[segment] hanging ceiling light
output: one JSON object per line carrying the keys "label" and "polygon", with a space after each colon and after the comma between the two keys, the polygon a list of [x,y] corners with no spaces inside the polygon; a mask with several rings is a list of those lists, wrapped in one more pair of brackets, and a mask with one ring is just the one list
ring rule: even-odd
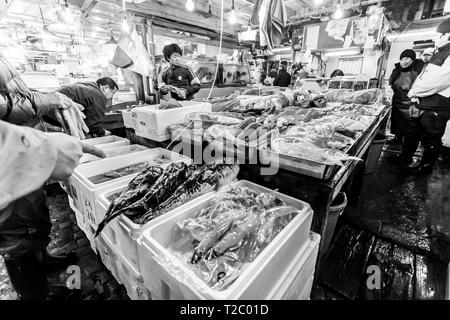
{"label": "hanging ceiling light", "polygon": [[124,17],[121,27],[121,29],[124,33],[128,33],[130,32],[130,28],[127,22],[126,17],[126,1],[124,0],[122,2],[122,6]]}
{"label": "hanging ceiling light", "polygon": [[194,1],[192,0],[187,0],[186,3],[186,9],[189,11],[193,11],[195,6],[194,3]]}
{"label": "hanging ceiling light", "polygon": [[110,27],[111,37],[105,44],[108,45],[114,45],[118,43],[116,39],[115,39],[113,35],[113,31],[112,27]]}
{"label": "hanging ceiling light", "polygon": [[235,24],[237,20],[235,12],[234,1],[234,0],[232,2],[232,7],[229,18],[229,23],[231,24]]}
{"label": "hanging ceiling light", "polygon": [[343,18],[344,14],[344,13],[342,9],[340,3],[337,7],[336,11],[333,16],[333,18],[337,20],[338,19],[339,19]]}

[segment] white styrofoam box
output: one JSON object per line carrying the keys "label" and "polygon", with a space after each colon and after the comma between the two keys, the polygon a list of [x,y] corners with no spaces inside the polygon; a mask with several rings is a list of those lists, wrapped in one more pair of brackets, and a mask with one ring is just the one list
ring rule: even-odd
{"label": "white styrofoam box", "polygon": [[83,142],[85,142],[95,146],[103,144],[111,143],[124,140],[128,140],[127,139],[117,136],[113,135],[109,135],[111,136],[104,136],[102,137],[94,138],[83,140]]}
{"label": "white styrofoam box", "polygon": [[[116,147],[105,149],[103,150],[106,156],[106,158],[109,158],[124,155],[133,153],[149,149],[150,148],[148,148],[144,146],[135,144],[130,144],[132,145],[127,145]],[[88,154],[84,154],[82,158],[80,159],[80,163],[86,163],[94,161],[96,161],[102,159],[94,155]]]}
{"label": "white styrofoam box", "polygon": [[138,136],[143,137],[147,139],[159,142],[162,142],[170,139],[171,135],[169,134],[158,135],[145,131],[135,130],[135,134]]}
{"label": "white styrofoam box", "polygon": [[125,286],[128,296],[133,300],[148,300],[150,297],[150,293],[145,287],[141,275],[129,261],[119,252],[115,246],[106,235],[99,235],[95,241],[100,256],[104,265],[110,270],[116,281]]}
{"label": "white styrofoam box", "polygon": [[136,130],[142,134],[149,134],[153,136],[160,136],[167,135],[170,139],[170,133],[168,126],[172,124],[184,122],[185,118],[189,113],[198,112],[211,112],[212,108],[211,104],[206,102],[184,101],[179,101],[184,107],[164,110],[158,110],[159,105],[153,105],[142,107],[138,107],[133,109],[137,116],[138,121]]}
{"label": "white styrofoam box", "polygon": [[68,197],[69,201],[69,205],[72,210],[74,211],[75,215],[76,222],[81,231],[85,233],[86,237],[89,241],[92,248],[95,253],[96,251],[96,247],[94,241],[94,235],[92,227],[85,221],[84,217],[74,205],[73,199],[70,197]]}
{"label": "white styrofoam box", "polygon": [[267,299],[274,300],[305,300],[309,299],[313,282],[308,279],[313,278],[316,264],[320,241],[320,235],[311,232],[310,239],[298,252],[297,256],[288,267],[278,282],[278,283],[273,286],[272,290],[267,297]]}
{"label": "white styrofoam box", "polygon": [[[201,201],[211,196],[212,192],[201,196],[152,220],[145,224],[137,224],[133,222],[127,217],[125,215],[121,215],[109,223],[102,232],[114,243],[118,249],[137,270],[140,271],[146,266],[140,266],[139,251],[138,246],[139,248],[140,239],[144,231],[161,220],[174,215],[190,207],[194,203]],[[97,221],[101,221],[105,215],[110,203],[107,199],[110,195],[125,189],[125,187],[119,187],[104,193],[100,194],[96,202],[98,219]]]}
{"label": "white styrofoam box", "polygon": [[137,129],[137,122],[138,124],[136,112],[133,111],[135,110],[131,110],[129,111],[123,111],[122,113],[124,124],[125,127],[128,128]]}
{"label": "white styrofoam box", "polygon": [[100,194],[119,186],[125,187],[138,173],[138,172],[99,184],[93,184],[88,178],[105,172],[141,162],[149,162],[149,164],[160,165],[155,161],[162,157],[169,161],[162,166],[166,166],[170,163],[184,161],[182,162],[191,163],[191,159],[182,155],[160,148],[153,148],[131,154],[104,159],[78,166],[70,179],[71,189],[73,189],[77,199],[73,198],[78,202],[79,207],[82,208],[80,211],[88,222],[96,229],[99,222],[96,218],[98,216],[95,211],[95,202]]}
{"label": "white styrofoam box", "polygon": [[[186,265],[167,249],[170,244],[174,227],[177,222],[193,216],[209,205],[214,195],[208,197],[194,203],[188,208],[175,215],[165,217],[144,231],[139,246],[139,255],[141,270],[145,284],[152,294],[153,299],[203,299],[218,300],[241,299],[245,297],[249,299],[264,299],[270,292],[272,286],[278,282],[280,277],[295,258],[299,248],[309,241],[309,236],[313,213],[309,204],[269,189],[247,181],[241,180],[233,184],[242,187],[247,187],[260,193],[271,193],[283,200],[286,204],[301,210],[297,215],[271,242],[258,256],[254,261],[243,268],[239,277],[234,283],[225,290],[213,290]],[[161,266],[161,261],[169,261],[170,265]],[[181,276],[184,280],[174,277],[175,273]]]}

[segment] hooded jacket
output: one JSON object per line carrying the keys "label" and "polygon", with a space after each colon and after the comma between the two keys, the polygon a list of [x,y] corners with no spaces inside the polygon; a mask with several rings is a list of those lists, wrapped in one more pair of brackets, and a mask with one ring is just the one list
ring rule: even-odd
{"label": "hooded jacket", "polygon": [[389,84],[392,88],[394,93],[393,98],[392,104],[395,106],[402,107],[402,106],[409,107],[410,103],[410,98],[408,97],[408,93],[416,78],[421,72],[424,65],[423,61],[416,58],[409,67],[405,68],[401,67],[400,63],[396,63],[393,71],[391,75],[389,80]]}

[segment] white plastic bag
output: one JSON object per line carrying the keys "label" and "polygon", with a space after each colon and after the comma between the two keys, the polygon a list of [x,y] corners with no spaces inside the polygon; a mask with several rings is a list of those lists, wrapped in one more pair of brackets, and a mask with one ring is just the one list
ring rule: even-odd
{"label": "white plastic bag", "polygon": [[442,138],[442,144],[446,147],[450,147],[450,119],[447,123],[445,132]]}

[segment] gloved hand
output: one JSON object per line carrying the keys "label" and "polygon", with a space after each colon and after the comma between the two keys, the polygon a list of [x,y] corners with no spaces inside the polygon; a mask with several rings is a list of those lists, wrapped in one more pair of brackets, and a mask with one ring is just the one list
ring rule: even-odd
{"label": "gloved hand", "polygon": [[73,107],[75,107],[81,111],[85,108],[81,105],[74,102],[68,97],[65,95],[55,91],[56,92],[50,92],[45,95],[49,99],[51,106],[52,109],[58,108],[61,109],[69,109]]}
{"label": "gloved hand", "polygon": [[78,166],[80,158],[83,156],[83,153],[89,153],[101,158],[105,158],[104,152],[91,145],[82,142],[75,138],[63,133],[46,133],[47,139],[54,145],[57,150],[57,158],[55,167],[50,177],[57,180],[64,180],[71,176],[74,170]]}
{"label": "gloved hand", "polygon": [[175,92],[179,98],[184,99],[186,99],[187,91],[183,89],[177,88],[176,92]]}
{"label": "gloved hand", "polygon": [[83,119],[87,118],[76,106],[71,108],[62,110],[61,112],[62,116],[67,124],[71,135],[81,140],[85,139],[85,135],[84,132],[88,133],[89,130]]}

